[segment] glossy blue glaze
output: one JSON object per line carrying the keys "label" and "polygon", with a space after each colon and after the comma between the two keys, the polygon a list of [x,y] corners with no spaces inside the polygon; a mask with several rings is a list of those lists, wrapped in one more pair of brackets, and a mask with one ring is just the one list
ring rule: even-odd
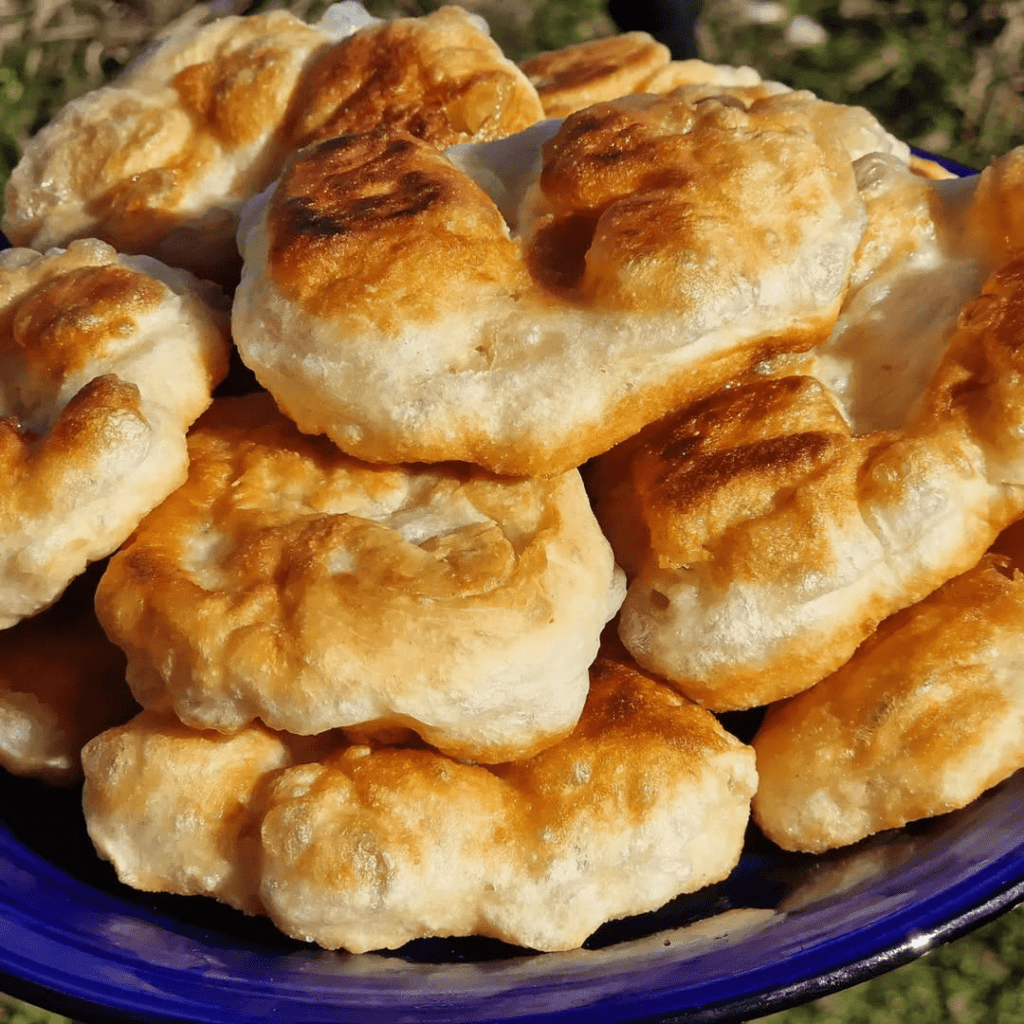
{"label": "glossy blue glaze", "polygon": [[941,156],[911,147],[912,152],[917,156],[926,159],[935,161],[955,175],[962,177],[968,176],[978,173],[977,169],[973,168],[947,157]]}
{"label": "glossy blue glaze", "polygon": [[787,854],[773,848],[752,829],[740,866],[729,880],[648,915],[608,925],[581,951],[536,955],[482,940],[421,941],[394,954],[353,956],[305,947],[279,936],[270,925],[202,899],[146,895],[125,889],[95,857],[75,814],[78,791],[53,791],[10,777],[0,779],[0,971],[0,989],[86,1021],[166,1020],[227,1024],[255,1022],[362,1024],[370,1017],[382,1024],[507,1021],[559,1024],[645,1020],[742,1020],[830,991],[905,962],[1024,898],[1024,773],[1019,773],[969,808],[820,857]]}

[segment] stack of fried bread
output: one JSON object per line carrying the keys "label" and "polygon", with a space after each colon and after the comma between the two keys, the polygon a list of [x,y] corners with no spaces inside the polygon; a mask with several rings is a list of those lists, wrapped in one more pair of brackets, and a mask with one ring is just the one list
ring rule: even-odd
{"label": "stack of fried bread", "polygon": [[[284,12],[218,20],[161,41],[115,83],[72,103],[30,143],[8,186],[3,227],[16,247],[0,257],[5,546],[0,603],[12,669],[0,695],[4,767],[52,782],[85,777],[84,814],[96,849],[132,887],[215,897],[302,940],[359,953],[425,936],[483,934],[544,951],[577,947],[604,921],[646,911],[728,876],[740,858],[750,817],[783,848],[820,851],[963,805],[1022,766],[1024,560],[1011,529],[1024,510],[1024,152],[1013,151],[973,178],[955,179],[887,133],[869,113],[761,80],[754,70],[678,61],[640,32],[511,63],[476,18],[456,8],[385,23],[344,2],[311,27]],[[716,713],[768,707],[751,744],[728,733]],[[103,669],[84,675],[69,638],[104,648]],[[52,669],[17,653],[56,627]],[[61,609],[84,594],[97,618],[74,630]],[[232,354],[252,377],[218,393]]]}

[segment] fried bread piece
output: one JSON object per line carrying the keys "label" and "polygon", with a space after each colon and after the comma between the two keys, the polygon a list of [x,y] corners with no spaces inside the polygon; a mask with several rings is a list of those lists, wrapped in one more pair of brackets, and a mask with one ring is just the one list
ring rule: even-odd
{"label": "fried bread piece", "polygon": [[10,772],[61,786],[82,780],[80,753],[84,743],[104,730],[128,720],[139,710],[125,681],[125,660],[122,652],[107,639],[94,615],[93,597],[99,564],[74,581],[53,606],[0,632],[0,765]]}
{"label": "fried bread piece", "polygon": [[919,603],[887,619],[842,668],[806,692],[771,707],[754,739],[761,785],[754,803],[754,818],[767,836],[785,849],[815,852],[850,844],[874,833],[963,807],[1024,765],[1024,580],[1020,567],[1005,556],[986,555],[978,566],[953,579]]}
{"label": "fried bread piece", "polygon": [[0,500],[0,629],[49,606],[88,562],[107,556],[125,540],[143,516],[184,480],[187,463],[185,431],[210,402],[212,389],[227,370],[227,317],[221,294],[187,274],[143,257],[122,257],[104,243],[89,239],[44,255],[23,248],[0,252],[0,467],[5,484]]}
{"label": "fried bread piece", "polygon": [[603,921],[655,909],[674,896],[722,879],[738,861],[756,778],[752,751],[722,729],[712,716],[638,670],[625,656],[604,652],[595,662],[587,705],[572,735],[530,759],[490,767],[457,761],[420,746],[398,748],[337,744],[288,768],[290,741],[252,725],[230,738],[186,730],[169,716],[145,715],[92,741],[85,753],[87,781],[84,801],[90,832],[101,854],[112,860],[123,880],[143,888],[213,894],[247,910],[264,910],[287,934],[328,947],[356,951],[397,946],[423,935],[485,934],[542,950],[577,947]]}
{"label": "fried bread piece", "polygon": [[[977,561],[997,533],[1024,510],[1024,453],[1019,438],[1021,356],[1015,328],[1024,310],[1024,262],[1011,258],[957,316],[992,261],[1005,258],[1012,235],[996,227],[995,207],[1013,208],[1020,153],[977,182],[928,182],[890,158],[876,155],[857,163],[871,216],[853,276],[853,289],[831,339],[788,374],[773,366],[683,409],[601,459],[589,477],[597,513],[625,570],[634,577],[620,619],[620,634],[639,662],[673,680],[691,698],[719,710],[758,706],[804,690],[840,666],[884,617],[916,601]],[[976,229],[991,216],[992,235]]]}
{"label": "fried bread piece", "polygon": [[[243,358],[301,430],[329,435],[344,451],[373,462],[467,460],[509,475],[553,474],[575,466],[771,351],[805,349],[827,336],[838,312],[865,220],[848,153],[830,131],[820,130],[780,95],[742,106],[712,98],[696,105],[649,97],[629,97],[494,144],[513,169],[518,199],[504,197],[516,233],[512,234],[493,198],[461,169],[475,164],[460,148],[459,166],[409,136],[378,132],[335,139],[303,150],[262,205],[253,205],[239,231],[246,266],[233,309],[234,336]],[[535,156],[538,173],[521,174]],[[527,152],[509,156],[518,141]]]}
{"label": "fried bread piece", "polygon": [[547,117],[562,117],[595,103],[612,100],[628,94],[646,91],[643,86],[670,61],[670,50],[645,32],[628,32],[596,39],[539,54],[521,61],[519,65],[536,89]]}
{"label": "fried bread piece", "polygon": [[526,79],[473,18],[459,8],[445,8],[427,16],[384,23],[349,2],[328,10],[317,26],[307,25],[286,10],[227,17],[174,34],[137,60],[117,81],[71,102],[29,142],[7,185],[3,229],[13,243],[44,249],[84,236],[101,237],[123,252],[146,253],[227,285],[236,282],[239,266],[235,235],[241,205],[275,179],[288,155],[301,144],[342,131],[366,130],[380,123],[396,123],[436,145],[496,137],[528,126],[543,115],[539,100]]}
{"label": "fried bread piece", "polygon": [[543,481],[502,480],[462,464],[431,468],[370,466],[345,456],[325,439],[302,436],[264,394],[218,402],[191,432],[189,480],[147,518],[109,565],[97,591],[97,612],[107,632],[129,655],[128,680],[142,706],[174,711],[189,725],[231,732],[257,717],[275,729],[310,735],[338,727],[411,728],[437,747],[461,757],[494,762],[533,752],[566,734],[578,718],[602,628],[621,603],[625,584],[591,512],[578,472]]}
{"label": "fried bread piece", "polygon": [[341,43],[319,52],[303,75],[292,98],[292,111],[285,126],[288,152],[324,139],[383,125],[402,130],[439,148],[458,143],[499,139],[534,124],[545,115],[535,90],[489,35],[485,22],[456,6],[445,6],[423,17],[398,19],[366,26]]}
{"label": "fried bread piece", "polygon": [[81,753],[87,782],[83,792],[83,807],[90,837],[100,853],[114,864],[122,882],[140,890],[209,895],[250,914],[263,911],[258,895],[260,869],[258,823],[252,823],[253,806],[269,773],[294,763],[310,742],[275,733],[257,724],[229,736],[211,731],[203,732],[183,726],[173,715],[144,711],[124,725],[107,730],[90,742]]}
{"label": "fried bread piece", "polygon": [[237,253],[234,241],[237,213],[245,199],[272,181],[284,158],[278,135],[296,80],[310,55],[328,43],[329,36],[283,10],[249,17],[228,17],[180,32],[141,57],[120,79],[70,102],[27,145],[6,186],[3,230],[12,243],[44,250],[81,237],[98,236],[124,252],[148,254],[225,284],[237,275]]}
{"label": "fried bread piece", "polygon": [[[637,31],[599,38],[541,53],[521,61],[519,65],[535,87],[548,117],[562,117],[596,103],[613,100],[626,95],[642,93],[664,94],[682,85],[699,84],[709,88],[762,85],[762,78],[753,68],[711,64],[697,59],[673,61],[668,48],[646,33]],[[765,93],[788,90],[780,83],[765,83]]]}
{"label": "fried bread piece", "polygon": [[792,107],[817,124],[816,132],[827,131],[840,137],[854,160],[870,152],[890,153],[925,177],[947,178],[954,176],[935,162],[913,156],[909,147],[886,131],[871,113],[861,106],[828,103],[807,90],[792,90],[782,83],[763,80],[753,68],[710,64],[699,59],[668,61],[668,49],[640,31],[598,39],[538,55],[519,63],[536,87],[548,117],[562,117],[591,105],[631,94],[648,93],[666,96],[678,104],[695,105],[712,97],[748,108],[755,102],[784,93],[788,97],[778,105]]}

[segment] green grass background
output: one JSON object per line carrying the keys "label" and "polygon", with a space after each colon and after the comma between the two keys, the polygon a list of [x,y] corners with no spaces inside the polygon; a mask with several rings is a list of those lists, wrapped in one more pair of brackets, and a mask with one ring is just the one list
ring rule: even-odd
{"label": "green grass background", "polygon": [[[857,102],[870,108],[890,130],[910,142],[977,167],[1024,140],[1024,0],[704,0],[698,36],[702,57],[717,62],[753,65],[764,75],[839,102]],[[232,0],[196,3],[191,0],[0,0],[0,185],[6,178],[25,140],[72,97],[113,77],[157,33],[169,27],[271,4]],[[1024,908],[1019,908],[967,936],[893,972],[815,1002],[766,1018],[778,1024],[1024,1024]],[[463,0],[486,17],[509,56],[518,57],[613,32],[601,0]],[[12,1024],[67,1024],[62,1017],[0,995],[0,1020]],[[433,0],[372,0],[366,5],[377,14],[421,14],[441,5]],[[820,41],[806,46],[792,30],[802,17],[813,21]],[[288,6],[303,16],[316,16],[324,5],[322,0],[293,0]]]}

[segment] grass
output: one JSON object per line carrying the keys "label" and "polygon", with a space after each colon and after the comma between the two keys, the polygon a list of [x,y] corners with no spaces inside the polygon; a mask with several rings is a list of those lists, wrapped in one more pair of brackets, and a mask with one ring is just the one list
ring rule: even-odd
{"label": "grass", "polygon": [[[829,100],[862,104],[874,112],[893,133],[917,145],[979,167],[1024,140],[1024,0],[791,0],[782,7],[780,20],[766,24],[752,23],[750,9],[769,10],[767,0],[705,0],[701,40],[704,56],[715,61],[752,64],[767,77],[812,90]],[[825,40],[812,46],[791,42],[793,20],[801,15],[825,29]]]}

